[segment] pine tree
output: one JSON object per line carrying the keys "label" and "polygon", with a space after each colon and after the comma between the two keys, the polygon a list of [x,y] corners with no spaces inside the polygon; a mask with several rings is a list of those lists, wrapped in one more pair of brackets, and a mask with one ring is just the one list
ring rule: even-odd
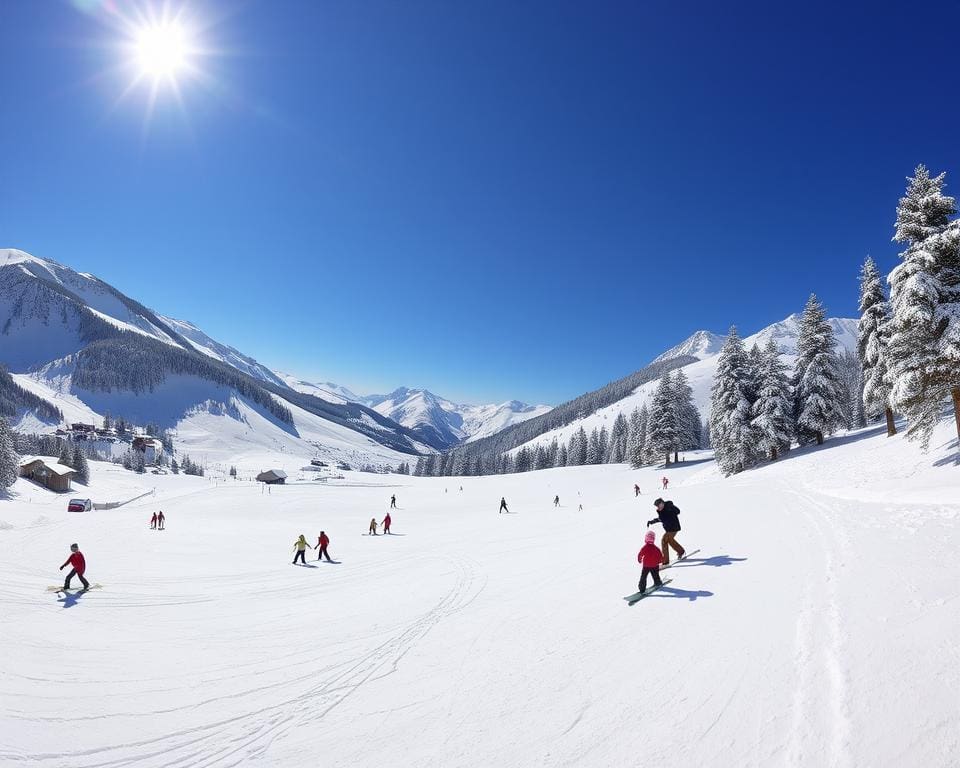
{"label": "pine tree", "polygon": [[558,450],[554,465],[556,467],[563,467],[567,465],[568,457],[568,451],[566,445],[561,444]]}
{"label": "pine tree", "polygon": [[867,257],[861,270],[859,310],[861,314],[858,324],[858,344],[857,348],[862,374],[863,395],[862,402],[866,418],[874,418],[881,413],[885,414],[888,437],[896,434],[893,412],[890,406],[890,385],[888,381],[888,340],[890,313],[879,273],[872,258]]}
{"label": "pine tree", "polygon": [[718,466],[725,476],[743,471],[754,463],[757,455],[755,431],[752,424],[750,392],[752,374],[748,355],[734,325],[730,330],[726,341],[719,355],[711,397],[710,434]]}
{"label": "pine tree", "polygon": [[571,446],[568,452],[568,457],[572,466],[581,466],[587,463],[588,439],[585,430],[582,425],[575,433],[571,441]]}
{"label": "pine tree", "polygon": [[180,466],[176,459],[172,458],[170,466],[172,474],[177,475],[180,471]]}
{"label": "pine tree", "polygon": [[13,434],[5,418],[0,417],[0,491],[13,485],[19,473],[19,457],[14,447]]}
{"label": "pine tree", "polygon": [[761,376],[757,399],[752,407],[753,420],[752,424],[755,429],[758,447],[772,460],[777,459],[779,454],[789,447],[793,431],[792,401],[786,366],[781,360],[777,346],[771,337],[763,353],[761,363]]}
{"label": "pine tree", "polygon": [[[673,380],[674,397],[678,426],[678,442],[675,450],[684,451],[695,450],[700,447],[702,439],[702,419],[693,401],[693,396],[689,381],[682,368],[676,370]],[[675,462],[677,457],[675,452]]]}
{"label": "pine tree", "polygon": [[63,441],[59,453],[58,463],[71,468],[74,454],[70,444],[68,441]]}
{"label": "pine tree", "polygon": [[668,371],[663,374],[654,393],[650,411],[648,439],[649,449],[661,456],[665,456],[665,466],[670,464],[671,454],[675,453],[680,441],[680,428],[673,379]]}
{"label": "pine tree", "polygon": [[797,343],[797,360],[794,375],[794,389],[797,436],[800,441],[815,440],[818,445],[822,444],[825,437],[841,426],[843,421],[842,407],[843,393],[838,359],[834,351],[836,343],[831,325],[827,322],[825,313],[815,294],[811,294],[800,320]]}
{"label": "pine tree", "polygon": [[621,411],[615,419],[611,432],[610,445],[607,459],[609,463],[621,463],[625,461],[626,457],[626,453],[627,437],[629,430],[627,419]]}
{"label": "pine tree", "polygon": [[597,464],[603,464],[606,460],[609,448],[609,434],[605,425],[601,427],[598,438],[598,452],[599,454]]}
{"label": "pine tree", "polygon": [[75,444],[69,466],[76,470],[76,479],[83,484],[89,483],[89,467],[85,453],[79,444]]}
{"label": "pine tree", "polygon": [[601,447],[600,447],[598,430],[595,426],[589,435],[586,459],[586,463],[591,465],[600,463],[602,459]]}
{"label": "pine tree", "polygon": [[926,168],[921,164],[908,182],[906,194],[899,202],[894,240],[908,245],[900,254],[901,262],[889,275],[891,316],[887,361],[890,404],[908,419],[907,437],[920,440],[923,449],[927,448],[944,399],[952,394],[958,433],[960,437],[960,228],[948,218],[956,212],[954,198],[943,194],[945,174],[931,178]]}

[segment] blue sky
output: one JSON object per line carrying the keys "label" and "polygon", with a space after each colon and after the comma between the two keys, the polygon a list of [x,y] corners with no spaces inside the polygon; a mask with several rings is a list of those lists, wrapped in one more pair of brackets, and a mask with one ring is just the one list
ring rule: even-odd
{"label": "blue sky", "polygon": [[345,384],[364,392],[419,385],[460,401],[560,402],[628,373],[700,327],[720,332],[735,322],[746,334],[801,309],[810,290],[818,293],[832,315],[855,315],[858,267],[868,252],[887,270],[896,260],[891,224],[905,178],[920,161],[947,175],[957,193],[960,103],[956,97],[957,4],[929,5],[617,2],[601,3],[282,1],[172,3],[197,22],[204,81],[181,81],[181,104],[164,88],[147,118],[148,87],[129,87],[116,19],[145,4],[114,0],[6,0],[0,7],[0,147],[0,247],[16,247],[92,272],[160,312],[194,321],[211,334],[272,366]]}

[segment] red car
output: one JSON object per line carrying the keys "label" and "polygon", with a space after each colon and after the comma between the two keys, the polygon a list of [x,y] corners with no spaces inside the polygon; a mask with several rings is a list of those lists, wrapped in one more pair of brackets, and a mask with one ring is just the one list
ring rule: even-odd
{"label": "red car", "polygon": [[92,510],[92,503],[90,499],[71,499],[68,504],[68,512],[84,512]]}

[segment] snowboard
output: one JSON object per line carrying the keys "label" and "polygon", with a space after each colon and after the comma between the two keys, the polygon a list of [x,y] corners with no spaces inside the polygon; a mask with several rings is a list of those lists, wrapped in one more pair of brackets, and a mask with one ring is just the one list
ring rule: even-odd
{"label": "snowboard", "polygon": [[686,551],[682,558],[678,558],[671,563],[665,565],[661,565],[660,568],[661,571],[670,567],[677,562],[681,562],[691,556],[700,552],[700,549],[695,549],[695,550],[687,552]]}
{"label": "snowboard", "polygon": [[98,583],[89,585],[91,586],[85,591],[82,586],[80,587],[70,587],[67,591],[61,586],[48,586],[45,591],[52,592],[75,592],[88,591],[96,589],[101,589],[102,585]]}
{"label": "snowboard", "polygon": [[643,592],[637,592],[632,595],[622,598],[627,601],[628,605],[632,605],[639,601],[661,587],[666,585],[672,582],[672,579],[667,578],[662,581],[661,585],[657,586],[656,585],[649,588]]}

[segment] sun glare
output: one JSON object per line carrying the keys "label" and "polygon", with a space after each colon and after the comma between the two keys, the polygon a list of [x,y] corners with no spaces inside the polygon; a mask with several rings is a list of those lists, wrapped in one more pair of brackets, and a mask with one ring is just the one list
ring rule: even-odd
{"label": "sun glare", "polygon": [[135,44],[137,64],[142,75],[158,80],[175,80],[177,75],[189,64],[189,50],[188,39],[184,29],[176,22],[146,25],[138,31]]}

